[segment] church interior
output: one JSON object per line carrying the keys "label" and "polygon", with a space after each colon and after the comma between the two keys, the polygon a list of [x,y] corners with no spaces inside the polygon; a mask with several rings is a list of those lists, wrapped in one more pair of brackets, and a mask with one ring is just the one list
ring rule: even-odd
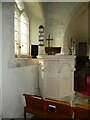
{"label": "church interior", "polygon": [[[56,105],[58,110],[62,108],[62,112],[65,113],[64,111],[69,108],[69,104],[67,108],[66,103],[70,103],[70,105],[75,107],[75,103],[86,106],[90,113],[90,44],[89,35],[90,3],[88,2],[30,2],[26,2],[22,0],[15,0],[15,2],[0,2],[0,53],[1,57],[0,62],[0,119],[5,118],[15,119],[16,118],[25,118],[26,112],[28,112],[28,107],[24,108],[25,104],[25,99],[27,106],[31,105],[30,100],[28,103],[28,99],[32,100],[32,104],[36,106],[44,104],[44,112],[45,112],[47,105],[51,107],[52,111],[56,109]],[[37,101],[32,97],[28,96],[28,95],[41,97],[42,99],[35,98],[38,100]],[[60,108],[58,104],[61,104],[61,101],[65,102],[63,108],[63,104],[61,108]],[[52,113],[49,112],[49,118],[51,116],[57,116],[58,114],[53,115]],[[40,115],[47,116],[48,114],[44,113],[40,113]],[[30,117],[30,114],[27,114],[27,117]],[[48,105],[52,103],[52,106]],[[75,108],[78,108],[77,104]],[[32,113],[37,113],[32,111],[31,109]]]}

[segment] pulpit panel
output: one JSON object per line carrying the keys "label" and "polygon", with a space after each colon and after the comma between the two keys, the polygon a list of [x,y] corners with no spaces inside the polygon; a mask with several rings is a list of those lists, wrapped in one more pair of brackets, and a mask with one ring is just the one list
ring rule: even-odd
{"label": "pulpit panel", "polygon": [[[61,99],[61,98],[66,96],[73,95],[74,93],[74,73],[75,67],[74,69],[75,63],[75,56],[69,55],[68,56],[62,55],[64,56],[58,55],[44,55],[46,56],[41,56],[43,57],[39,59],[40,67],[41,66],[39,70],[39,82],[40,92],[43,94],[41,94],[43,98],[57,99],[57,100]],[[44,61],[42,62],[40,62],[40,61]]]}

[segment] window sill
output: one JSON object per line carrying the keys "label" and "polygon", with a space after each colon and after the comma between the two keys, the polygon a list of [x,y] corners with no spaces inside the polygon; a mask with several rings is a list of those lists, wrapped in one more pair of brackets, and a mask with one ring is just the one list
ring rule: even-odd
{"label": "window sill", "polygon": [[19,55],[21,56],[15,55],[15,58],[32,58],[32,56],[30,55]]}
{"label": "window sill", "polygon": [[33,65],[38,65],[39,64],[38,59],[26,58],[13,58],[15,59],[10,59],[8,63],[8,67],[11,68],[21,67]]}

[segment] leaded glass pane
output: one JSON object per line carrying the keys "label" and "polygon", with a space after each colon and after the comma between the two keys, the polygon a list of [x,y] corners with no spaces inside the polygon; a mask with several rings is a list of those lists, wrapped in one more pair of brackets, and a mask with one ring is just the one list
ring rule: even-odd
{"label": "leaded glass pane", "polygon": [[[16,0],[17,6],[15,4],[15,8],[14,21],[14,25],[15,37],[14,35],[15,43],[15,54],[18,55],[28,55],[29,53],[29,22],[27,14],[24,12],[21,14],[22,13],[18,10],[21,10],[16,8],[18,7],[19,9],[18,5],[20,4],[21,0]],[[21,5],[22,7],[22,4]]]}
{"label": "leaded glass pane", "polygon": [[28,54],[27,49],[27,43],[23,43],[25,44],[21,47],[21,54],[23,55],[27,55]]}

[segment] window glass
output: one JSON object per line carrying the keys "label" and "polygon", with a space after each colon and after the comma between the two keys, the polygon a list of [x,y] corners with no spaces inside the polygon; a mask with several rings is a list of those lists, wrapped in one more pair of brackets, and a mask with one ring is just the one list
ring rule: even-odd
{"label": "window glass", "polygon": [[[15,10],[14,15],[14,29],[15,35],[14,33],[15,37],[14,35],[15,43],[15,55],[19,56],[22,55],[20,56],[25,55],[29,55],[29,20],[27,15],[25,11],[23,10],[21,13],[21,9],[18,8],[19,1],[20,2],[22,1],[20,0],[16,0]],[[22,7],[22,4],[21,5]]]}
{"label": "window glass", "polygon": [[24,9],[24,5],[22,1],[23,0],[15,0],[15,1],[17,5],[18,9],[22,11]]}

